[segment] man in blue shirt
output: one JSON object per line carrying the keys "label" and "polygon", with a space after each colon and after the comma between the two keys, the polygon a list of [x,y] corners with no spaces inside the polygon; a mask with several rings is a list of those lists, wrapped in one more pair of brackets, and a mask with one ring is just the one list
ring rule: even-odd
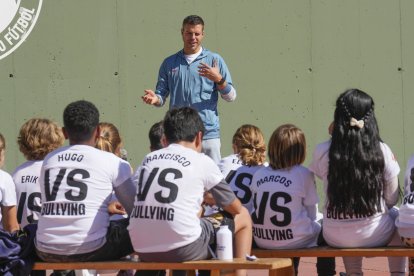
{"label": "man in blue shirt", "polygon": [[221,160],[220,147],[220,129],[219,118],[217,109],[218,95],[226,101],[230,102],[235,100],[236,96],[236,91],[232,84],[231,76],[226,64],[221,56],[206,49],[201,46],[204,35],[204,22],[201,17],[194,15],[190,15],[184,19],[181,31],[184,46],[182,50],[166,58],[160,67],[158,79],[155,91],[148,89],[144,91],[143,101],[148,104],[156,106],[163,106],[167,97],[170,96],[170,109],[180,107],[189,106],[197,110],[205,126],[206,132],[203,139],[203,152],[209,156],[217,163]]}

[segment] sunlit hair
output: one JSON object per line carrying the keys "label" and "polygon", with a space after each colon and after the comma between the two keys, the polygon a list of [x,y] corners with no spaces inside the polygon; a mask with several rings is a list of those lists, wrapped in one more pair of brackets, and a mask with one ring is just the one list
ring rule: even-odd
{"label": "sunlit hair", "polygon": [[120,150],[122,145],[122,141],[118,130],[114,124],[106,122],[102,122],[100,123],[99,124],[100,130],[100,134],[96,142],[96,148],[100,149],[101,150],[113,153],[118,156],[120,156]]}
{"label": "sunlit hair", "polygon": [[[349,89],[340,95],[336,102],[336,107],[334,117],[334,125],[331,144],[329,152],[329,163],[327,197],[327,209],[333,212],[338,212],[346,214],[364,215],[366,216],[381,211],[381,199],[383,195],[384,183],[384,157],[380,145],[381,140],[377,123],[374,112],[374,101],[369,95],[362,91],[357,89]],[[363,120],[364,123],[362,128],[351,126],[350,121],[352,117],[358,120]]]}
{"label": "sunlit hair", "polygon": [[95,130],[99,123],[99,112],[95,105],[88,101],[83,100],[79,100],[68,104],[64,110],[63,115],[63,119],[65,130],[71,143],[74,144],[80,143],[90,140],[95,133]]}
{"label": "sunlit hair", "polygon": [[290,124],[285,124],[278,127],[273,133],[269,141],[268,147],[269,165],[274,169],[282,169],[289,168],[293,166],[302,164],[304,162],[306,155],[306,140],[303,131],[294,125]]}
{"label": "sunlit hair", "polygon": [[184,142],[193,142],[197,136],[201,131],[202,137],[205,132],[205,128],[203,122],[200,117],[198,113],[194,108],[188,107],[182,107],[180,108],[175,108],[168,111],[167,112],[164,118],[163,123],[164,134],[166,139],[169,144],[173,143]]}
{"label": "sunlit hair", "polygon": [[204,22],[202,18],[200,16],[196,15],[191,15],[184,18],[182,25],[182,29],[184,29],[184,26],[187,25],[202,25],[204,30]]}
{"label": "sunlit hair", "polygon": [[4,137],[0,132],[0,153],[3,149],[4,151],[6,147],[6,142]]}
{"label": "sunlit hair", "polygon": [[40,118],[32,118],[24,123],[21,127],[19,133],[17,141],[19,148],[20,152],[24,155],[27,160],[43,160],[46,155],[52,151],[58,148],[63,145],[64,140],[64,136],[61,127],[54,122],[48,119]]}
{"label": "sunlit hair", "polygon": [[260,129],[254,125],[250,125],[246,124],[238,128],[233,136],[232,144],[236,147],[239,158],[245,165],[250,165],[254,166],[263,164],[265,160],[265,156],[266,146],[264,138],[262,133]]}

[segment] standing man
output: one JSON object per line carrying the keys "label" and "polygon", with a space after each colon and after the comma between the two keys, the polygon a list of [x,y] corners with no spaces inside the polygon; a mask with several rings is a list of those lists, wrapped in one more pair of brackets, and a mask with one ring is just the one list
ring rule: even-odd
{"label": "standing man", "polygon": [[217,163],[221,160],[220,147],[220,129],[219,118],[217,109],[218,93],[226,101],[230,102],[235,100],[236,96],[236,91],[232,84],[231,76],[226,64],[221,56],[206,49],[201,46],[204,35],[204,22],[202,18],[196,15],[191,15],[186,17],[183,21],[181,32],[184,46],[182,50],[165,59],[160,68],[155,92],[148,89],[144,91],[145,93],[142,98],[145,103],[157,106],[163,106],[167,97],[170,95],[170,109],[180,107],[189,106],[197,110],[204,124],[206,130],[202,144],[203,152],[209,156]]}

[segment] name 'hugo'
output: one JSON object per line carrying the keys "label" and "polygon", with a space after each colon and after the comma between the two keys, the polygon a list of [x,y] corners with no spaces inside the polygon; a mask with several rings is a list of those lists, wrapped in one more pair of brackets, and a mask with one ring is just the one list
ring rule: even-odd
{"label": "name 'hugo'", "polygon": [[63,154],[59,154],[58,157],[58,162],[65,161],[74,161],[81,162],[83,160],[84,156],[85,155],[74,153],[65,153]]}

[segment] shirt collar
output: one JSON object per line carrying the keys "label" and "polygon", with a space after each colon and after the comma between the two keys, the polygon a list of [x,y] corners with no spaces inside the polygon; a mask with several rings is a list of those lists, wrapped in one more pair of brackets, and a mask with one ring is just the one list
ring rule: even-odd
{"label": "shirt collar", "polygon": [[[198,57],[195,59],[197,59],[207,56],[207,53],[210,51],[204,47],[202,47],[202,51]],[[184,50],[184,49],[181,50],[177,53],[184,59],[185,59]]]}

